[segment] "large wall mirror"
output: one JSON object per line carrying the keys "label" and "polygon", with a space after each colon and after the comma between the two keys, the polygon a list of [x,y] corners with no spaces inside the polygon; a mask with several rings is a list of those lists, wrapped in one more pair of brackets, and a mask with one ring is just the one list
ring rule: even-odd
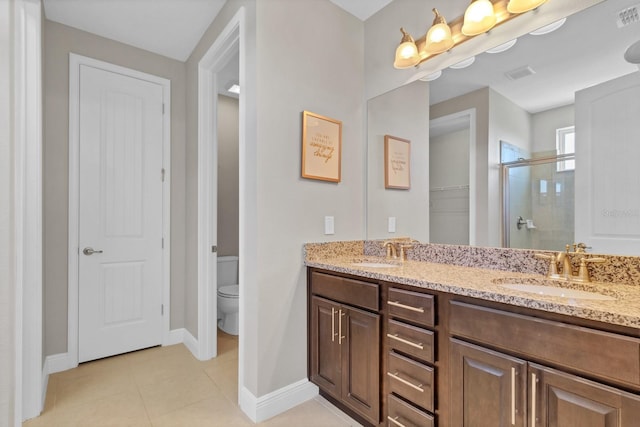
{"label": "large wall mirror", "polygon": [[[368,101],[367,237],[374,239],[410,236],[424,242],[562,250],[565,244],[582,239],[597,252],[633,253],[633,246],[623,241],[640,239],[640,193],[633,183],[640,184],[640,173],[633,172],[640,150],[640,130],[630,119],[623,124],[626,129],[606,153],[617,152],[604,164],[597,149],[585,148],[592,139],[589,134],[610,135],[612,131],[590,128],[598,119],[590,116],[598,107],[578,107],[593,88],[626,78],[622,85],[612,87],[611,91],[634,93],[636,81],[640,84],[639,66],[624,59],[625,51],[640,38],[640,22],[623,22],[619,13],[636,5],[638,0],[607,0],[570,16],[552,32],[546,28],[476,56],[466,68],[446,68],[435,81],[416,81]],[[383,160],[382,138],[388,133],[411,140],[411,189],[385,189],[381,168]],[[609,191],[620,194],[607,202],[597,199],[608,197],[590,177],[595,170],[603,177],[620,170]],[[611,113],[612,117],[624,116],[636,107],[632,95],[630,100],[616,101],[621,114]],[[546,163],[538,160],[573,152],[577,152],[574,159]],[[505,170],[509,186],[503,189]],[[517,163],[534,159],[531,165]],[[617,250],[617,242],[627,249]],[[634,112],[640,118],[640,108]]]}

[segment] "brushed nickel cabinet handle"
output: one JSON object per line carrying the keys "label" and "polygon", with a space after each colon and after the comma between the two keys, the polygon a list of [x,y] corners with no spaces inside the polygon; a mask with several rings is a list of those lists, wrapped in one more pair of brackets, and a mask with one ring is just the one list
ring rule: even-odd
{"label": "brushed nickel cabinet handle", "polygon": [[416,343],[407,339],[401,337],[397,334],[393,334],[387,333],[387,337],[416,348],[424,351],[424,347],[422,343]]}
{"label": "brushed nickel cabinet handle", "polygon": [[332,316],[331,325],[332,329],[331,330],[331,337],[333,343],[335,340],[335,309],[333,306],[331,309]]}
{"label": "brushed nickel cabinet handle", "polygon": [[537,419],[536,416],[536,401],[537,383],[538,379],[535,373],[532,373],[531,376],[532,381],[531,388],[531,427],[535,427]]}
{"label": "brushed nickel cabinet handle", "polygon": [[397,420],[399,417],[392,418],[391,416],[387,416],[388,420],[399,427],[406,427],[405,425],[401,423]]}
{"label": "brushed nickel cabinet handle", "polygon": [[394,379],[399,381],[404,384],[418,391],[423,392],[424,392],[424,389],[422,388],[422,384],[416,385],[407,380],[404,379],[400,377],[398,372],[393,373],[389,372],[387,372],[388,375]]}
{"label": "brushed nickel cabinet handle", "polygon": [[516,381],[515,382],[516,371],[515,367],[511,367],[511,421],[512,425],[516,425],[516,393],[515,389]]}
{"label": "brushed nickel cabinet handle", "polygon": [[341,308],[339,311],[339,333],[338,331],[339,345],[343,344],[342,343],[342,340],[346,338],[342,334],[342,316],[346,315],[343,312]]}
{"label": "brushed nickel cabinet handle", "polygon": [[403,304],[397,301],[388,301],[388,304],[396,307],[405,309],[421,313],[424,313],[424,308],[422,307],[415,307]]}

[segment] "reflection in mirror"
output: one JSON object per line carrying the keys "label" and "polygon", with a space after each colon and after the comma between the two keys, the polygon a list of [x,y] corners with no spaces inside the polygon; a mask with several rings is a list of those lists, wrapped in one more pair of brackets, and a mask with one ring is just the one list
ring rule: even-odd
{"label": "reflection in mirror", "polygon": [[[500,141],[505,141],[527,153],[526,158],[546,157],[563,153],[563,148],[558,141],[558,130],[575,126],[578,114],[595,114],[600,107],[592,104],[582,107],[575,99],[592,99],[587,96],[579,97],[575,93],[589,92],[590,88],[630,75],[640,75],[638,65],[625,61],[624,52],[640,38],[640,22],[624,22],[619,17],[624,11],[636,5],[638,0],[607,0],[569,17],[561,27],[549,34],[520,36],[510,49],[498,53],[477,55],[474,63],[466,69],[445,69],[439,78],[429,83],[429,113],[424,115],[440,126],[447,116],[454,116],[462,111],[474,111],[475,117],[474,142],[469,144],[476,150],[469,159],[468,184],[461,181],[467,175],[461,173],[449,183],[443,173],[459,172],[461,159],[443,150],[437,129],[431,128],[429,155],[433,157],[445,152],[440,160],[431,159],[428,192],[430,211],[420,216],[429,225],[429,242],[442,241],[443,225],[450,224],[460,233],[466,234],[461,217],[468,215],[468,243],[485,246],[503,246]],[[586,201],[590,194],[595,194],[591,175],[596,171],[620,194],[624,179],[640,180],[638,173],[631,170],[631,156],[617,156],[615,165],[602,165],[598,156],[591,156],[589,164],[580,162],[589,157],[580,150],[594,150],[588,143],[593,132],[610,136],[612,131],[577,127],[575,131],[576,229],[568,231],[566,239],[575,231],[574,240],[584,239],[594,252],[630,253],[613,242],[640,238],[633,230],[640,229],[640,198],[637,194],[612,197],[599,212],[592,212],[594,204]],[[627,132],[622,132],[617,152],[628,151],[632,145],[638,145],[633,121],[621,122],[625,113],[611,116]],[[539,232],[538,225],[546,223],[548,218],[540,217],[542,210],[513,213],[508,218],[515,222],[518,217],[531,220],[537,228],[516,228],[515,223],[508,229],[531,234]],[[448,187],[469,185],[469,214],[464,213],[463,187],[452,198],[461,197],[454,204],[444,197]],[[600,246],[600,237],[582,220],[588,217],[591,225],[608,221],[601,229],[611,243]],[[532,171],[528,189],[540,188],[542,180],[555,189],[555,179],[535,178],[537,174]],[[517,246],[534,248],[544,239],[536,238],[521,239]],[[390,237],[387,233],[373,231],[368,221],[368,238]],[[625,232],[617,215],[603,216],[602,212],[624,212]],[[625,178],[606,173],[611,167],[628,172]],[[634,112],[635,105],[632,100],[626,102],[627,113]],[[465,243],[459,235],[451,237],[449,243]],[[380,195],[375,202],[375,210],[385,204]],[[593,144],[611,144],[610,138]],[[574,203],[563,201],[569,211]],[[540,193],[532,190],[527,193],[532,197]],[[372,214],[372,205],[368,203],[368,216]],[[378,98],[394,96],[393,91]],[[395,115],[394,110],[388,110],[387,116]],[[414,96],[409,90],[407,102]],[[414,163],[411,171],[419,169]],[[369,175],[368,189],[372,186]],[[554,246],[545,249],[562,249]],[[619,100],[611,105],[621,105]],[[414,235],[409,229],[405,234]]]}

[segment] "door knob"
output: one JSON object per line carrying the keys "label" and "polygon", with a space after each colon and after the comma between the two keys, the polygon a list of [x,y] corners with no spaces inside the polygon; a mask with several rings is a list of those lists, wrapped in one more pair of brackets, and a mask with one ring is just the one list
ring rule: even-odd
{"label": "door knob", "polygon": [[87,247],[82,250],[83,254],[89,256],[95,253],[103,253],[103,251],[101,250],[94,250],[94,249],[90,247]]}

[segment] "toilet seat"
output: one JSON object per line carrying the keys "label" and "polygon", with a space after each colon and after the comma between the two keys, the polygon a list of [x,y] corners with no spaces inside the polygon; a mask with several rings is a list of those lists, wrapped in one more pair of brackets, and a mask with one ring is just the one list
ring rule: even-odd
{"label": "toilet seat", "polygon": [[218,287],[218,292],[217,292],[219,296],[230,298],[238,298],[239,296],[239,285],[230,285],[228,286],[223,286],[219,288]]}

